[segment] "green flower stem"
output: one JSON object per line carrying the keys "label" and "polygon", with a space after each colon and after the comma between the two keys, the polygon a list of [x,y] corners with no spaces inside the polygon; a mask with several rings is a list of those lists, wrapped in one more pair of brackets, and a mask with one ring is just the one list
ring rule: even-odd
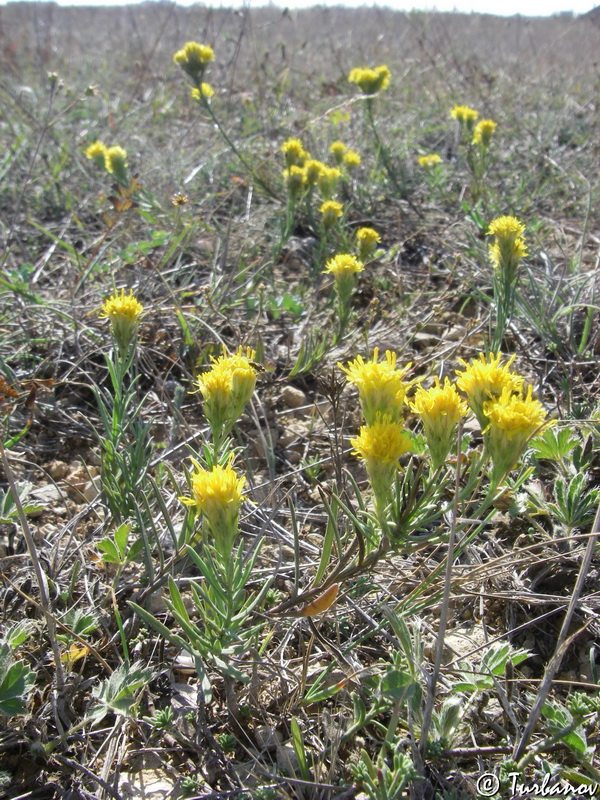
{"label": "green flower stem", "polygon": [[397,178],[391,159],[389,152],[387,148],[379,135],[375,122],[373,114],[373,98],[366,98],[365,105],[367,118],[374,136],[377,148],[377,157],[380,157],[389,178],[397,192],[403,196],[404,191]]}
{"label": "green flower stem", "polygon": [[196,87],[200,93],[201,102],[203,106],[208,112],[212,120],[215,127],[229,147],[236,156],[246,171],[266,193],[270,197],[275,200],[281,199],[265,181],[258,175],[253,167],[242,154],[221,124],[214,112],[210,104],[203,94],[199,82]]}

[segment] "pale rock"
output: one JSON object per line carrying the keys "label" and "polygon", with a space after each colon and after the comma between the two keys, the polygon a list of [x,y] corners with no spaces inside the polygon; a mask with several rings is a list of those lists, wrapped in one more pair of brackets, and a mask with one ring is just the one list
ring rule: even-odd
{"label": "pale rock", "polygon": [[82,490],[82,494],[86,501],[91,503],[97,498],[100,493],[101,489],[101,481],[100,477],[94,477],[91,481],[87,481]]}
{"label": "pale rock", "polygon": [[255,728],[255,739],[258,747],[265,750],[270,751],[274,750],[281,746],[282,740],[281,734],[274,728],[270,726],[262,725]]}
{"label": "pale rock", "polygon": [[309,398],[303,391],[291,385],[286,385],[282,391],[281,398],[286,407],[292,409],[299,408],[309,404]]}
{"label": "pale rock", "polygon": [[299,769],[299,762],[295,750],[291,744],[277,746],[276,753],[276,757],[277,765],[281,772],[289,777],[292,777],[296,775]]}
{"label": "pale rock", "polygon": [[59,460],[55,460],[49,465],[47,469],[48,473],[52,479],[56,480],[60,480],[66,477],[69,471],[69,467],[67,463],[63,461]]}

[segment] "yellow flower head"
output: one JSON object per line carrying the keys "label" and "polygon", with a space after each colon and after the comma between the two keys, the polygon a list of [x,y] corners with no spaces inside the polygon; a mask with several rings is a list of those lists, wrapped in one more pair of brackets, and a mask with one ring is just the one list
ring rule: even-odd
{"label": "yellow flower head", "polygon": [[379,348],[374,348],[372,360],[365,362],[363,358],[359,356],[345,367],[338,362],[340,369],[347,375],[349,382],[357,387],[362,411],[367,425],[371,426],[377,422],[378,418],[385,416],[389,417],[392,422],[400,422],[402,418],[403,407],[407,389],[411,384],[405,383],[403,379],[411,364],[400,370],[396,368],[397,354],[387,350],[385,356],[385,360],[379,361]]}
{"label": "yellow flower head", "polygon": [[126,178],[127,158],[127,153],[122,147],[115,145],[106,149],[105,158],[105,165],[106,169],[109,173],[114,174],[118,181],[125,182]]}
{"label": "yellow flower head", "polygon": [[434,386],[427,390],[419,386],[413,400],[409,405],[421,418],[434,468],[440,466],[445,460],[449,452],[456,427],[460,418],[466,415],[468,408],[467,404],[459,395],[456,386],[451,383],[446,376],[443,388],[436,376]]}
{"label": "yellow flower head", "polygon": [[324,169],[328,169],[324,163],[316,159],[308,158],[304,164],[306,179],[309,186],[313,186],[316,185],[321,174]]}
{"label": "yellow flower head", "polygon": [[504,216],[495,219],[490,224],[488,228],[487,235],[493,235],[503,240],[513,241],[524,234],[526,226],[513,216]]}
{"label": "yellow flower head", "polygon": [[332,153],[337,164],[340,165],[343,161],[344,156],[347,151],[347,147],[342,141],[336,141],[331,144],[330,148],[330,152]]}
{"label": "yellow flower head", "polygon": [[488,420],[488,427],[484,430],[486,446],[491,457],[493,466],[493,481],[498,482],[517,462],[528,440],[545,424],[547,413],[541,403],[532,397],[532,388],[530,384],[526,395],[513,393],[509,387],[504,387],[499,397],[491,399],[484,404],[484,412]]}
{"label": "yellow flower head", "polygon": [[457,386],[466,393],[469,405],[475,414],[482,429],[486,428],[488,423],[487,417],[484,411],[484,404],[491,399],[500,397],[505,389],[512,393],[519,392],[523,385],[523,379],[509,370],[516,356],[512,355],[506,364],[501,365],[502,353],[492,354],[487,357],[481,352],[478,359],[473,359],[468,365],[464,360],[459,359],[460,363],[466,368],[462,371],[457,371]]}
{"label": "yellow flower head", "polygon": [[289,138],[280,148],[284,155],[287,167],[290,168],[295,165],[301,167],[309,157],[309,153],[305,150],[301,141],[299,138]]}
{"label": "yellow flower head", "polygon": [[366,260],[372,256],[375,251],[377,244],[381,242],[381,235],[375,230],[368,227],[361,227],[356,231],[356,236],[358,247],[358,257],[362,260]]}
{"label": "yellow flower head", "polygon": [[292,198],[296,198],[301,195],[305,189],[307,184],[306,173],[303,167],[297,165],[293,165],[284,170],[282,174],[289,194]]}
{"label": "yellow flower head", "polygon": [[203,514],[213,535],[217,549],[226,558],[230,556],[234,541],[238,533],[239,511],[245,497],[242,492],[246,480],[244,476],[239,476],[232,467],[232,458],[226,466],[214,465],[210,471],[203,469],[194,461],[196,469],[191,478],[191,498],[179,498],[187,505],[196,506],[198,511]]}
{"label": "yellow flower head", "polygon": [[358,85],[362,93],[368,95],[373,95],[389,86],[391,75],[390,71],[387,66],[382,65],[375,68],[363,67],[365,68],[355,68],[351,70],[348,77],[348,81]]}
{"label": "yellow flower head", "polygon": [[344,277],[349,274],[353,275],[364,270],[364,264],[354,256],[349,254],[338,254],[327,262],[326,267],[323,271],[333,274],[335,278]]}
{"label": "yellow flower head", "polygon": [[105,169],[106,163],[106,156],[107,148],[101,141],[97,140],[85,150],[85,156],[89,159],[93,160],[96,165]]}
{"label": "yellow flower head", "polygon": [[350,442],[354,448],[353,453],[364,461],[375,499],[376,511],[381,518],[385,515],[385,510],[392,498],[395,475],[398,469],[398,458],[411,449],[411,441],[404,432],[401,424],[391,421],[390,416],[384,416],[372,425],[361,427],[359,435]]}
{"label": "yellow flower head", "polygon": [[437,166],[442,163],[442,159],[439,154],[433,153],[434,154],[423,155],[418,157],[418,162],[421,167],[427,170],[433,169]]}
{"label": "yellow flower head", "polygon": [[409,451],[411,447],[411,439],[404,433],[403,426],[399,423],[393,421],[386,415],[372,425],[362,426],[358,436],[350,441],[354,449],[353,453],[358,457],[368,462],[378,462],[385,465],[396,465],[401,455]]}
{"label": "yellow flower head", "polygon": [[361,261],[351,254],[338,254],[327,262],[325,270],[322,272],[333,274],[335,282],[335,289],[340,306],[340,314],[343,315],[349,310],[349,303],[355,286],[357,273],[363,271],[364,267]]}
{"label": "yellow flower head", "polygon": [[490,259],[496,269],[505,274],[507,280],[511,281],[515,277],[521,259],[527,255],[526,243],[523,237],[526,226],[513,216],[503,216],[492,221],[488,228],[487,235],[492,235],[496,238],[489,246]]}
{"label": "yellow flower head", "polygon": [[361,158],[358,152],[354,150],[349,149],[344,155],[343,162],[350,172],[361,164]]}
{"label": "yellow flower head", "polygon": [[330,167],[325,165],[321,170],[317,180],[318,187],[322,195],[326,198],[331,198],[335,192],[338,180],[341,178],[341,173],[339,169],[335,167]]}
{"label": "yellow flower head", "polygon": [[202,100],[207,100],[213,97],[215,93],[214,90],[210,84],[202,81],[199,88],[192,88],[190,93],[191,99]]}
{"label": "yellow flower head", "polygon": [[331,200],[326,200],[320,207],[320,212],[322,216],[323,225],[327,228],[332,227],[343,214],[343,207],[341,203]]}
{"label": "yellow flower head", "polygon": [[248,347],[244,356],[241,345],[235,354],[228,355],[224,346],[223,355],[216,359],[212,359],[213,363],[209,371],[197,377],[197,386],[204,399],[204,411],[216,439],[228,432],[239,417],[253,394],[256,382],[256,369],[253,363],[256,353]]}
{"label": "yellow flower head", "polygon": [[483,119],[477,123],[474,129],[472,142],[475,144],[481,144],[485,147],[489,147],[492,135],[497,127],[497,123],[490,119]]}
{"label": "yellow flower head", "polygon": [[143,307],[134,296],[132,292],[125,296],[125,290],[121,288],[121,294],[117,291],[110,297],[105,300],[100,311],[100,318],[109,318],[114,338],[121,352],[126,352],[135,335],[139,319],[143,311]]}
{"label": "yellow flower head", "polygon": [[191,41],[185,44],[183,48],[176,52],[173,57],[173,61],[177,64],[195,81],[199,81],[208,63],[214,60],[214,50],[208,45],[201,44]]}
{"label": "yellow flower head", "polygon": [[465,105],[455,105],[450,112],[450,116],[462,125],[466,125],[469,129],[473,128],[474,124],[479,117],[479,113],[475,110]]}

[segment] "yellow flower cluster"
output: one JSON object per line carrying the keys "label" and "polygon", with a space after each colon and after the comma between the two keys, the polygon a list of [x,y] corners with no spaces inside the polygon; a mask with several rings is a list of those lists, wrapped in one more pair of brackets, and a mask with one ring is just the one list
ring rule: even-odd
{"label": "yellow flower cluster", "polygon": [[191,89],[190,95],[192,99],[203,100],[207,100],[213,97],[215,93],[211,85],[205,82],[201,82],[199,87]]}
{"label": "yellow flower cluster", "polygon": [[348,78],[348,82],[357,84],[364,95],[373,95],[382,90],[386,89],[389,85],[391,77],[391,73],[387,66],[382,65],[375,68],[364,67],[362,68],[355,68],[350,71]]}
{"label": "yellow flower cluster", "polygon": [[105,169],[111,174],[121,183],[127,182],[127,151],[118,145],[108,147],[102,142],[97,140],[84,151],[87,158],[93,160],[96,165]]}
{"label": "yellow flower cluster", "polygon": [[411,449],[411,440],[403,431],[402,425],[393,421],[386,415],[377,420],[374,424],[362,426],[357,437],[350,440],[355,455],[364,461],[379,512],[383,514],[390,498],[395,474],[398,468],[399,457]]}
{"label": "yellow flower cluster", "polygon": [[331,228],[343,214],[343,207],[340,202],[332,200],[327,200],[320,206],[319,210],[322,216],[322,221],[325,228]]}
{"label": "yellow flower cluster", "polygon": [[418,162],[421,167],[427,170],[430,170],[442,163],[442,157],[438,154],[435,153],[431,154],[423,155],[418,157]]}
{"label": "yellow flower cluster", "polygon": [[401,370],[396,368],[397,354],[387,350],[383,361],[379,361],[379,349],[374,348],[372,360],[365,361],[361,355],[347,364],[338,363],[339,368],[347,375],[349,382],[357,386],[361,408],[366,425],[361,427],[358,437],[351,440],[355,455],[364,460],[373,492],[377,513],[383,525],[387,508],[392,498],[392,490],[400,456],[410,449],[411,443],[403,428],[403,412],[407,389],[411,385],[404,382],[403,378],[410,365]]}
{"label": "yellow flower cluster", "polygon": [[546,412],[541,403],[532,397],[532,387],[528,386],[526,392],[523,378],[509,370],[516,356],[511,357],[505,364],[501,364],[501,353],[486,355],[482,354],[468,364],[461,360],[466,369],[458,372],[457,385],[466,393],[470,407],[474,412],[482,428],[486,447],[492,460],[492,481],[497,483],[515,466],[527,442],[546,422]]}
{"label": "yellow flower cluster", "polygon": [[247,347],[245,355],[240,345],[236,353],[228,355],[224,346],[223,355],[216,359],[212,359],[213,363],[209,371],[197,377],[196,383],[204,401],[204,412],[216,441],[220,441],[222,437],[228,433],[241,414],[252,396],[256,382],[256,368],[253,362],[256,352]]}
{"label": "yellow flower cluster", "polygon": [[358,253],[358,257],[361,261],[365,261],[371,257],[374,253],[377,245],[381,242],[381,236],[377,231],[369,227],[362,227],[357,230],[356,235]]}
{"label": "yellow flower cluster", "polygon": [[302,167],[307,159],[309,158],[309,153],[305,150],[301,141],[299,138],[289,138],[281,147],[288,168],[295,166]]}
{"label": "yellow flower cluster", "polygon": [[455,385],[446,377],[443,388],[436,376],[434,386],[427,390],[419,386],[413,400],[410,404],[411,409],[419,415],[422,421],[425,435],[434,468],[441,466],[446,459],[451,448],[456,428],[460,418],[465,416],[468,410],[467,404],[460,396]]}
{"label": "yellow flower cluster", "polygon": [[330,151],[334,157],[335,160],[338,165],[342,164],[345,155],[347,151],[347,147],[343,142],[339,141],[334,141],[330,147]]}
{"label": "yellow flower cluster", "polygon": [[451,109],[450,114],[451,118],[457,120],[461,125],[465,125],[471,130],[479,117],[479,112],[466,105],[456,105]]}
{"label": "yellow flower cluster", "polygon": [[180,499],[184,504],[195,507],[203,514],[213,536],[217,550],[226,561],[230,558],[234,543],[238,532],[239,512],[244,499],[243,490],[246,480],[244,476],[240,476],[232,469],[232,457],[226,466],[214,465],[211,470],[204,469],[193,459],[196,470],[191,477],[191,498],[181,497]]}
{"label": "yellow flower cluster", "polygon": [[522,258],[528,255],[524,238],[525,225],[513,216],[503,216],[492,221],[488,228],[487,235],[496,237],[489,247],[490,258],[494,267],[503,273],[508,282],[512,281],[516,275],[519,264]]}
{"label": "yellow flower cluster", "polygon": [[[314,187],[318,188],[324,200],[332,200],[335,195],[338,185],[343,173],[341,167],[345,166],[350,171],[361,162],[359,154],[352,150],[348,149],[344,143],[340,141],[335,142],[331,145],[330,150],[337,166],[331,166],[317,159],[312,157],[299,138],[291,137],[282,144],[280,149],[284,156],[286,166],[282,173],[289,197],[295,200],[308,191],[311,192]],[[326,225],[335,223],[336,216],[329,213],[326,219]],[[326,207],[331,211],[332,207]]]}
{"label": "yellow flower cluster", "polygon": [[342,277],[349,275],[353,275],[364,270],[363,264],[355,256],[348,254],[338,254],[327,262],[325,272],[333,274],[335,278]]}
{"label": "yellow flower cluster", "polygon": [[357,273],[364,271],[364,264],[352,254],[337,254],[327,262],[324,272],[333,275],[335,282],[335,288],[340,304],[340,313],[343,314],[347,312],[350,299],[355,285]]}
{"label": "yellow flower cluster", "polygon": [[484,411],[489,421],[485,434],[486,445],[492,460],[492,481],[497,484],[516,464],[527,443],[543,426],[551,423],[546,422],[547,413],[540,402],[532,398],[532,386],[529,386],[526,395],[521,392],[516,394],[510,391],[509,387],[504,388],[499,398],[487,402],[484,406]]}
{"label": "yellow flower cluster", "polygon": [[350,171],[361,165],[361,158],[358,152],[354,150],[348,149],[344,155],[343,162],[347,169]]}
{"label": "yellow flower cluster", "polygon": [[208,45],[202,44],[192,41],[188,41],[184,46],[173,55],[173,61],[177,64],[198,84],[200,82],[207,65],[214,60],[214,50]]}
{"label": "yellow flower cluster", "polygon": [[491,399],[500,397],[504,389],[508,388],[512,393],[520,391],[524,380],[509,370],[516,356],[511,356],[507,363],[501,364],[502,357],[501,353],[491,354],[487,357],[481,352],[478,358],[473,360],[468,364],[462,358],[458,361],[466,368],[462,371],[457,371],[457,385],[467,396],[470,408],[474,413],[482,429],[487,428],[488,420],[484,410],[484,404]]}
{"label": "yellow flower cluster", "polygon": [[372,360],[366,361],[359,355],[345,366],[338,362],[339,368],[347,375],[349,382],[355,385],[358,390],[361,409],[367,425],[372,425],[381,417],[386,416],[393,422],[400,423],[403,416],[403,408],[407,389],[410,384],[406,384],[403,379],[410,368],[410,364],[403,369],[397,369],[397,354],[391,351],[386,351],[384,360],[379,362],[379,348],[374,348]]}
{"label": "yellow flower cluster", "polygon": [[121,292],[115,291],[113,295],[106,299],[101,307],[100,317],[109,319],[113,336],[121,352],[125,353],[135,336],[139,319],[143,311],[143,307],[134,296],[132,290],[127,296],[122,288]]}
{"label": "yellow flower cluster", "polygon": [[480,144],[484,147],[489,147],[492,135],[497,127],[497,123],[490,119],[482,119],[475,126],[473,133],[472,144]]}

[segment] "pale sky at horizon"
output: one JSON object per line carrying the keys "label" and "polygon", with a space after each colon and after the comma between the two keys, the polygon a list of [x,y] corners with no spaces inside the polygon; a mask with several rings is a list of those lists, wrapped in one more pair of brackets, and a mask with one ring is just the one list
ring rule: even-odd
{"label": "pale sky at horizon", "polygon": [[[328,6],[367,7],[378,6],[405,11],[413,10],[472,13],[472,12],[506,16],[518,14],[525,16],[549,16],[563,12],[571,12],[581,14],[588,12],[598,4],[600,0],[382,0],[382,2],[365,2],[365,0],[322,0],[318,3],[313,0],[278,0],[270,4],[264,0],[214,0],[197,4],[215,7],[259,7],[267,5],[273,5],[283,8],[304,8],[316,5]],[[137,5],[144,0],[57,0],[59,6],[100,6]],[[177,5],[186,6],[197,5],[196,0],[178,0]]]}

